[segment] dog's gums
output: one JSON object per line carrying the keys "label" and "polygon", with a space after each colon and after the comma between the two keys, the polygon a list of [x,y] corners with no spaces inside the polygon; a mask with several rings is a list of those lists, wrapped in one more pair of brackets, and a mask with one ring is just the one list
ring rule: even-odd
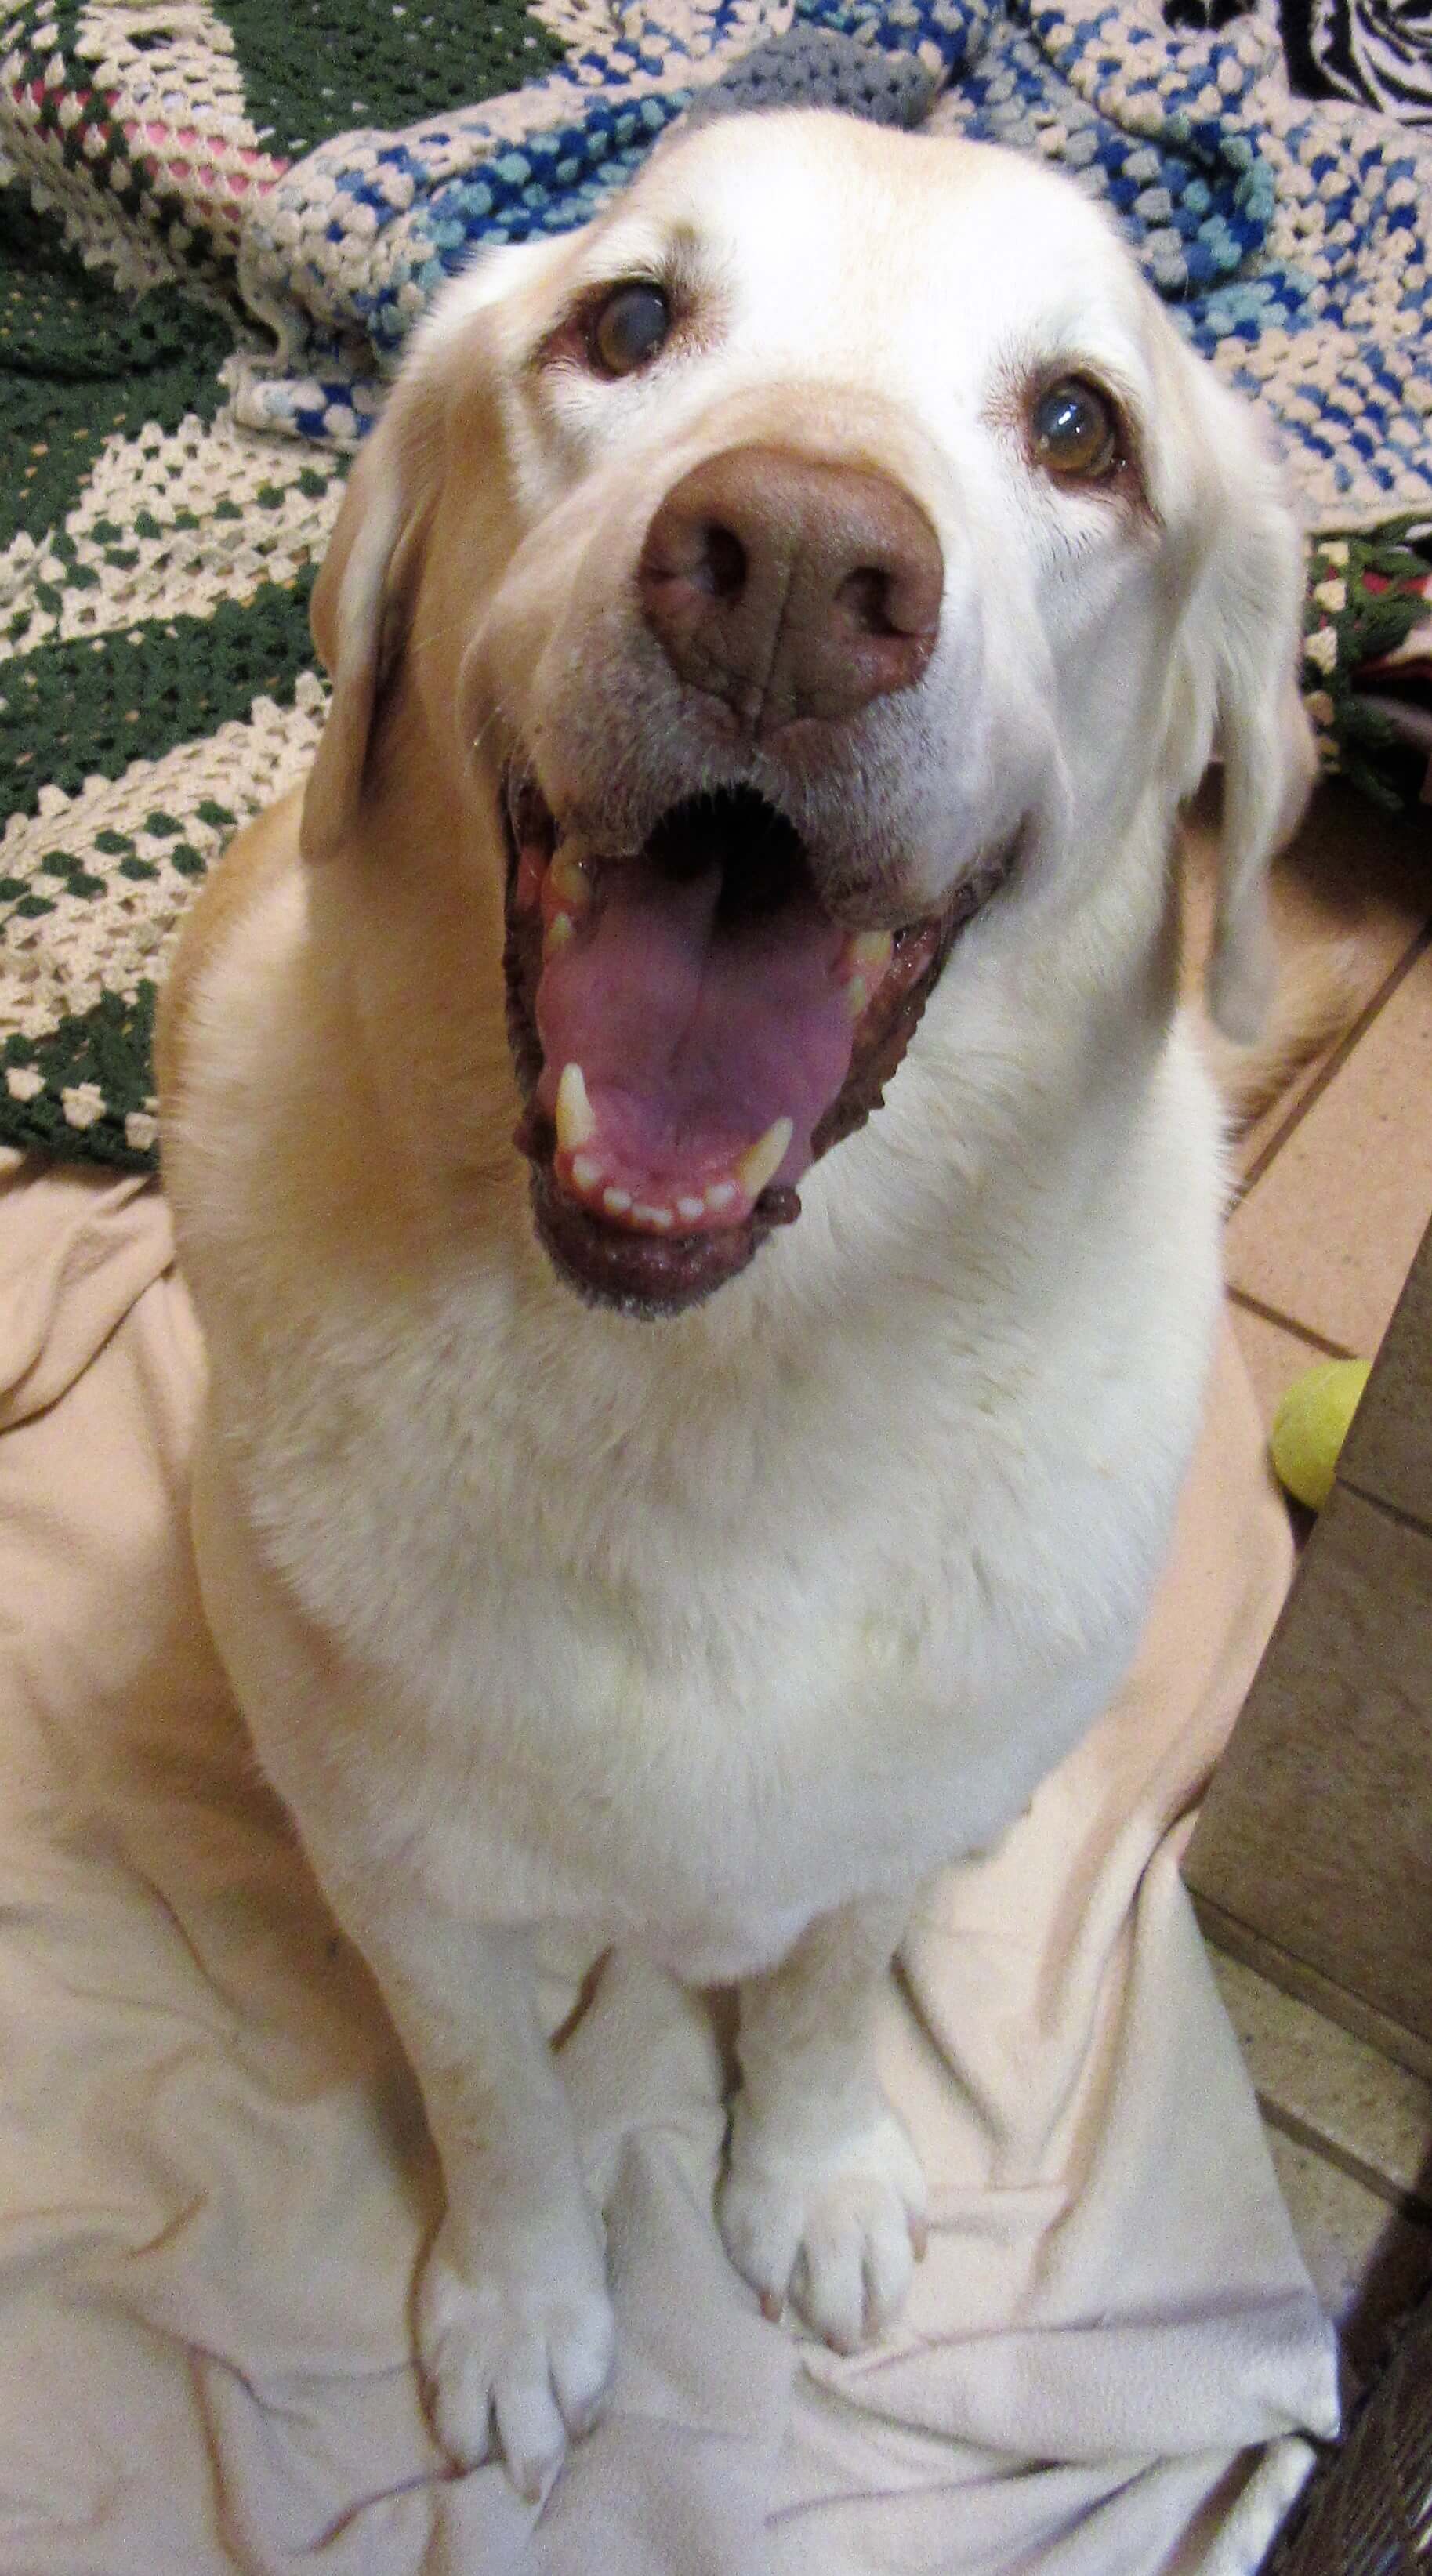
{"label": "dog's gums", "polygon": [[516,1141],[531,1161],[537,1232],[558,1269],[585,1297],[635,1314],[675,1314],[742,1269],[770,1229],[800,1215],[797,1185],[811,1164],[877,1109],[958,931],[993,890],[1003,870],[987,870],[939,913],[913,925],[851,932],[822,906],[804,845],[792,826],[750,790],[693,797],[670,809],[638,853],[613,858],[560,833],[529,772],[510,774],[503,799],[508,848],[506,968],[509,1034],[525,1106]]}

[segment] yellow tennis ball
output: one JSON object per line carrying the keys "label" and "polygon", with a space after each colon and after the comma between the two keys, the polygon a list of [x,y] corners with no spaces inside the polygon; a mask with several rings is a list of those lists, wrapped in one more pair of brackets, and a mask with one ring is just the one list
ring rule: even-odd
{"label": "yellow tennis ball", "polygon": [[1284,1394],[1275,1414],[1270,1440],[1271,1461],[1282,1484],[1293,1497],[1315,1511],[1323,1507],[1331,1494],[1339,1455],[1370,1374],[1370,1363],[1358,1359],[1318,1363],[1298,1377]]}

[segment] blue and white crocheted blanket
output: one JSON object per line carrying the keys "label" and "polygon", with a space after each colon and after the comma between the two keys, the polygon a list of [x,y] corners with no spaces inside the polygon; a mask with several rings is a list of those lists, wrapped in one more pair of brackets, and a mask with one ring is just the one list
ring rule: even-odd
{"label": "blue and white crocheted blanket", "polygon": [[821,27],[922,63],[937,94],[929,125],[1028,149],[1065,166],[1113,208],[1152,281],[1194,344],[1281,423],[1313,524],[1363,526],[1432,504],[1432,142],[1366,108],[1291,94],[1270,0],[1218,31],[1177,32],[1130,0],[786,0],[646,0],[644,7],[550,0],[542,13],[570,43],[563,68],[508,97],[392,133],[348,133],[297,162],[252,211],[240,264],[245,299],[276,333],[278,354],[237,361],[234,405],[241,420],[345,444],[361,433],[412,325],[441,281],[481,243],[519,240],[576,226],[629,177],[655,139],[764,38]]}

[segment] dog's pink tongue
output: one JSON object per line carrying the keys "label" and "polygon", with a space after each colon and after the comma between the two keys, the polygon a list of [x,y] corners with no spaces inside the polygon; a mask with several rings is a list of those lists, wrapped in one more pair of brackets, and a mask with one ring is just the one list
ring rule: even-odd
{"label": "dog's pink tongue", "polygon": [[681,883],[641,859],[609,870],[593,922],[547,958],[536,995],[537,1026],[545,1060],[537,1098],[558,1124],[558,1181],[617,1221],[658,1231],[740,1223],[769,1181],[795,1184],[811,1159],[811,1134],[850,1070],[853,1032],[847,997],[837,975],[843,935],[803,893],[767,913],[727,923],[720,918],[722,870],[713,864]]}

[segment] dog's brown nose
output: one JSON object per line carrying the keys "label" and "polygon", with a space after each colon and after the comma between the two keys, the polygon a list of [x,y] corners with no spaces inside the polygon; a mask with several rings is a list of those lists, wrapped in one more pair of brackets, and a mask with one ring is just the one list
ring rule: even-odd
{"label": "dog's brown nose", "polygon": [[648,527],[637,574],[644,614],[680,679],[723,700],[751,730],[767,734],[798,718],[847,719],[878,697],[907,688],[923,674],[938,634],[944,564],[935,530],[911,496],[882,472],[810,459],[776,446],[753,445],[725,450],[693,469],[667,494]]}

